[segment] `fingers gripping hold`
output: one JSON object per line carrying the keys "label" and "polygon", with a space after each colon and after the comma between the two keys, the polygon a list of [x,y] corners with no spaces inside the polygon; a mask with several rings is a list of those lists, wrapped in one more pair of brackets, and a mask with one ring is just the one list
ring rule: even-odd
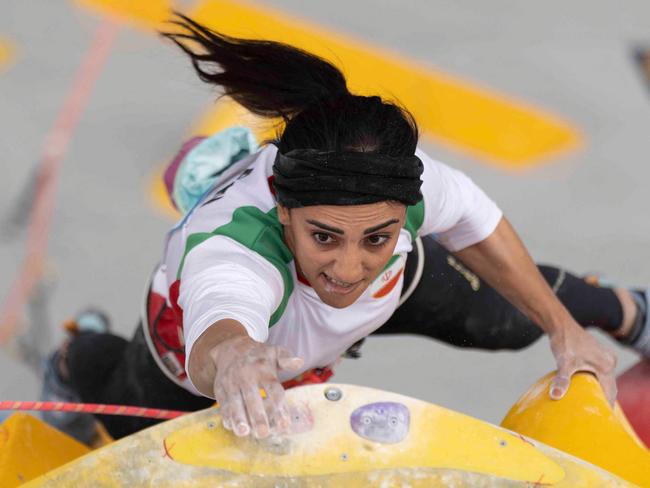
{"label": "fingers gripping hold", "polygon": [[564,397],[570,386],[572,376],[579,371],[589,372],[595,375],[599,381],[609,403],[613,405],[616,397],[616,387],[615,376],[616,356],[608,349],[602,345],[593,337],[578,326],[569,326],[559,333],[550,337],[552,350],[555,356],[558,367],[558,371],[551,383],[549,392],[551,399],[558,400]]}
{"label": "fingers gripping hold", "polygon": [[[287,430],[290,419],[284,400],[284,391],[278,379],[278,373],[283,370],[294,371],[303,366],[303,360],[294,356],[286,349],[256,342],[247,337],[239,337],[219,343],[211,352],[216,368],[214,383],[214,394],[221,407],[222,420],[224,427],[232,430],[236,435],[245,436],[251,433],[258,438],[264,438],[273,433],[280,433]],[[261,388],[266,392],[266,398],[262,399]]]}
{"label": "fingers gripping hold", "polygon": [[609,404],[613,406],[616,401],[617,393],[617,385],[616,380],[614,376],[610,374],[611,375],[603,375],[605,376],[597,375],[597,377],[602,387],[605,395]]}
{"label": "fingers gripping hold", "polygon": [[570,375],[562,374],[558,373],[554,378],[551,383],[550,390],[550,395],[553,400],[558,400],[564,397],[570,385]]}
{"label": "fingers gripping hold", "polygon": [[272,433],[277,434],[287,432],[291,423],[291,419],[286,405],[284,399],[284,388],[278,383],[267,383],[263,385],[266,395],[265,403],[267,408],[266,409],[270,424]]}
{"label": "fingers gripping hold", "polygon": [[264,438],[268,436],[270,432],[269,424],[258,385],[251,384],[241,386],[241,393],[243,398],[246,411],[254,437],[259,438]]}

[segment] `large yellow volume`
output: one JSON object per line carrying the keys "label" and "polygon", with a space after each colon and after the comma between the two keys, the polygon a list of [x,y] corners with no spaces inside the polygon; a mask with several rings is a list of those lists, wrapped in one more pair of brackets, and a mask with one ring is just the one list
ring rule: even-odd
{"label": "large yellow volume", "polygon": [[551,400],[548,393],[553,373],[545,376],[520,398],[507,414],[501,425],[590,462],[640,486],[650,487],[650,452],[634,434],[618,405],[613,408],[609,405],[596,378],[592,374],[580,373],[573,377],[570,389],[561,401]]}
{"label": "large yellow volume", "polygon": [[170,487],[267,487],[288,486],[340,488],[453,486],[463,488],[482,486],[550,486],[562,488],[626,487],[630,484],[588,463],[507,430],[431,404],[400,395],[351,385],[313,385],[288,390],[286,396],[293,418],[292,434],[282,438],[260,441],[238,438],[222,427],[217,409],[209,409],[166,422],[115,442],[48,473],[26,485],[30,488],[54,486],[95,487],[143,486]]}
{"label": "large yellow volume", "polygon": [[20,485],[89,452],[90,449],[72,438],[51,427],[35,417],[22,413],[14,413],[0,425],[0,487],[8,488]]}

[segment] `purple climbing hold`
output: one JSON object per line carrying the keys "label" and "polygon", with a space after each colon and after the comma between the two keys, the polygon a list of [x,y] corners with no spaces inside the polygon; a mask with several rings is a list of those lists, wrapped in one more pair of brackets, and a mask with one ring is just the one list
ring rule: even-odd
{"label": "purple climbing hold", "polygon": [[378,402],[365,405],[358,408],[353,412],[350,418],[351,429],[358,435],[363,438],[373,441],[386,444],[392,444],[397,443],[405,439],[409,431],[410,421],[410,414],[408,409],[404,404],[393,402]]}

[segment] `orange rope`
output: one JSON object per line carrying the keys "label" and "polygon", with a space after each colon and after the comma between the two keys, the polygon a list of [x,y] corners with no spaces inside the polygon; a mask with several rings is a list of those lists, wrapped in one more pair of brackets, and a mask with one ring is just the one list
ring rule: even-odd
{"label": "orange rope", "polygon": [[60,402],[8,401],[0,401],[0,410],[42,411],[57,411],[81,413],[109,415],[132,416],[159,419],[172,419],[190,413],[183,411],[169,410],[120,405],[82,403]]}

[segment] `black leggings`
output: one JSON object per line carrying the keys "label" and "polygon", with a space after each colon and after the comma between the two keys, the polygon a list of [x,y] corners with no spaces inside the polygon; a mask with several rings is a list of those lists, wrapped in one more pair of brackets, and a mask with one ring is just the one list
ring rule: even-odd
{"label": "black leggings", "polygon": [[[492,288],[480,279],[431,237],[422,238],[425,257],[423,274],[417,287],[411,296],[375,334],[415,334],[427,336],[455,346],[494,350],[503,349],[521,349],[531,344],[543,334],[542,330]],[[538,265],[540,272],[578,323],[585,327],[595,326],[607,331],[615,330],[622,324],[622,309],[619,301],[612,289],[593,286],[563,270],[550,266]],[[405,289],[413,278],[417,262],[415,250],[407,261],[405,272]]]}
{"label": "black leggings", "polygon": [[[542,335],[542,331],[494,290],[482,281],[433,239],[425,236],[423,243],[426,258],[422,277],[412,295],[375,334],[417,334],[433,338],[456,346],[489,349],[518,349],[528,346]],[[131,341],[109,334],[84,333],[73,340],[68,347],[67,360],[71,385],[84,402],[121,404],[191,411],[209,407],[214,401],[194,395],[170,381],[160,370],[153,359],[145,342],[142,330],[139,325]],[[621,324],[622,314],[620,303],[611,289],[595,287],[560,269],[548,266],[540,266],[540,271],[561,300],[582,326],[597,326],[606,330],[613,330]],[[98,416],[114,439],[119,438],[154,424],[159,421],[134,417]],[[417,262],[417,251],[409,255],[405,272],[405,289],[412,280]]]}

